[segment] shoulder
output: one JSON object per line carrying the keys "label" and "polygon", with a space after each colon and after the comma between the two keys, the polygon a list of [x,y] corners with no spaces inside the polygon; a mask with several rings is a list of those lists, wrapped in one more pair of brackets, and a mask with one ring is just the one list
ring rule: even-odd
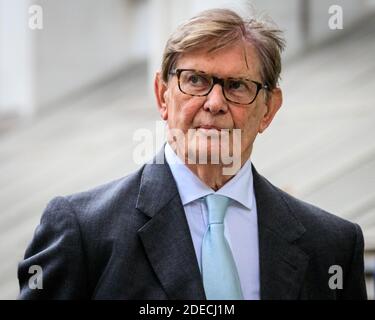
{"label": "shoulder", "polygon": [[320,232],[314,236],[329,237],[336,240],[344,238],[349,241],[348,237],[352,237],[352,241],[360,230],[359,226],[354,223],[335,214],[327,211],[317,206],[297,198],[279,189],[279,193],[281,197],[295,217],[299,220],[310,233]]}
{"label": "shoulder", "polygon": [[361,260],[360,256],[363,255],[364,245],[364,240],[362,231],[359,225],[327,211],[317,206],[297,198],[275,187],[277,191],[284,202],[288,207],[290,212],[303,226],[305,231],[299,242],[300,246],[313,257],[330,261],[330,264],[350,265],[354,259]]}
{"label": "shoulder", "polygon": [[72,224],[74,220],[83,225],[90,223],[101,224],[99,223],[107,224],[108,219],[114,219],[121,212],[125,213],[135,208],[142,173],[144,165],[140,169],[126,176],[89,189],[85,191],[75,193],[63,196],[57,196],[50,200],[42,217],[42,221],[48,220],[70,221]]}
{"label": "shoulder", "polygon": [[318,278],[317,274],[320,272],[324,275],[323,280],[326,284],[335,269],[332,269],[333,266],[340,267],[344,277],[344,290],[338,293],[338,297],[345,299],[366,299],[366,290],[364,278],[364,239],[362,231],[359,225],[336,215],[328,212],[316,206],[296,198],[279,189],[277,189],[280,196],[289,208],[289,212],[302,224],[305,230],[301,238],[294,243],[309,256],[309,264],[311,272],[309,276],[315,284]]}
{"label": "shoulder", "polygon": [[347,251],[349,245],[352,249],[355,242],[360,245],[363,241],[363,237],[361,229],[358,225],[323,209],[317,206],[297,198],[275,186],[265,178],[257,173],[257,184],[263,193],[267,193],[267,200],[283,204],[280,208],[285,208],[284,213],[289,215],[291,219],[296,221],[303,226],[304,232],[303,239],[315,246],[327,246],[332,245],[338,250],[345,248]]}

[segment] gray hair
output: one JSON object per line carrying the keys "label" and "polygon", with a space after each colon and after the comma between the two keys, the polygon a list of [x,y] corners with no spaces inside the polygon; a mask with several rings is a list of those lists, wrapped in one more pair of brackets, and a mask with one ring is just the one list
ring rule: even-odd
{"label": "gray hair", "polygon": [[260,69],[260,75],[264,84],[268,85],[271,90],[277,86],[280,77],[281,69],[281,53],[285,46],[285,41],[283,37],[283,33],[273,22],[254,18],[246,20],[230,9],[211,9],[202,12],[179,26],[166,43],[162,63],[162,80],[167,81],[171,70],[174,66],[180,54],[196,50],[203,47],[208,49],[209,53],[241,40],[249,43],[253,45],[256,51],[261,64]]}

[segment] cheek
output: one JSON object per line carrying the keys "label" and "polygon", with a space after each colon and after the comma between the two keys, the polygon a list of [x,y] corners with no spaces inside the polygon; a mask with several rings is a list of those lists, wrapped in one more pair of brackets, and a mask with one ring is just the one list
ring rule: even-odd
{"label": "cheek", "polygon": [[256,119],[253,113],[243,108],[238,107],[238,108],[232,110],[232,117],[235,127],[240,129],[244,131],[248,131],[253,125],[256,121],[255,122]]}
{"label": "cheek", "polygon": [[186,121],[191,122],[192,122],[194,118],[200,109],[201,108],[201,104],[199,104],[195,101],[192,98],[191,100],[182,105],[181,111],[182,115]]}
{"label": "cheek", "polygon": [[186,129],[190,128],[196,115],[199,111],[203,104],[193,98],[188,98],[186,99],[175,99],[172,104],[169,104],[170,108],[169,110],[170,120],[174,125],[174,127],[178,127],[182,129]]}
{"label": "cheek", "polygon": [[255,137],[258,131],[259,126],[260,122],[260,118],[259,113],[253,111],[257,111],[255,110],[249,110],[241,108],[236,109],[238,110],[233,110],[232,115],[235,127],[241,129],[242,141],[246,141]]}

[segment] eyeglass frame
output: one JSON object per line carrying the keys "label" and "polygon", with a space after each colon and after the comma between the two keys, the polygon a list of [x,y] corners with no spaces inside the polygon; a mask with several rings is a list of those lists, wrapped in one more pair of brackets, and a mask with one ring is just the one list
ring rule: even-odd
{"label": "eyeglass frame", "polygon": [[[259,93],[259,91],[263,89],[268,91],[270,90],[268,85],[267,84],[263,84],[257,81],[245,78],[231,78],[231,77],[223,79],[206,73],[200,70],[192,69],[182,69],[178,68],[169,72],[170,75],[176,75],[178,80],[178,86],[180,91],[186,95],[202,97],[204,96],[208,96],[212,90],[215,85],[215,84],[219,84],[221,86],[223,95],[226,100],[232,103],[234,103],[240,105],[249,105],[253,103],[256,99]],[[249,81],[255,84],[257,87],[256,93],[252,101],[248,103],[241,103],[233,101],[227,98],[225,94],[224,86],[224,82],[229,79],[237,79]],[[207,75],[211,77],[213,81],[212,82],[211,88],[209,90],[206,94],[199,95],[191,94],[185,92],[181,89],[180,80],[180,76],[183,71],[190,71],[198,73],[202,73]]]}

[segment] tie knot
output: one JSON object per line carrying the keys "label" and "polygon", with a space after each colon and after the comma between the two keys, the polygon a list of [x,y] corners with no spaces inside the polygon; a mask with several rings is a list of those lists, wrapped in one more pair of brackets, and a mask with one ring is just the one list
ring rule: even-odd
{"label": "tie knot", "polygon": [[224,221],[224,218],[229,201],[229,198],[225,196],[221,195],[214,194],[210,194],[205,197],[206,202],[208,210],[208,222],[209,224],[216,223],[221,223],[221,225]]}

